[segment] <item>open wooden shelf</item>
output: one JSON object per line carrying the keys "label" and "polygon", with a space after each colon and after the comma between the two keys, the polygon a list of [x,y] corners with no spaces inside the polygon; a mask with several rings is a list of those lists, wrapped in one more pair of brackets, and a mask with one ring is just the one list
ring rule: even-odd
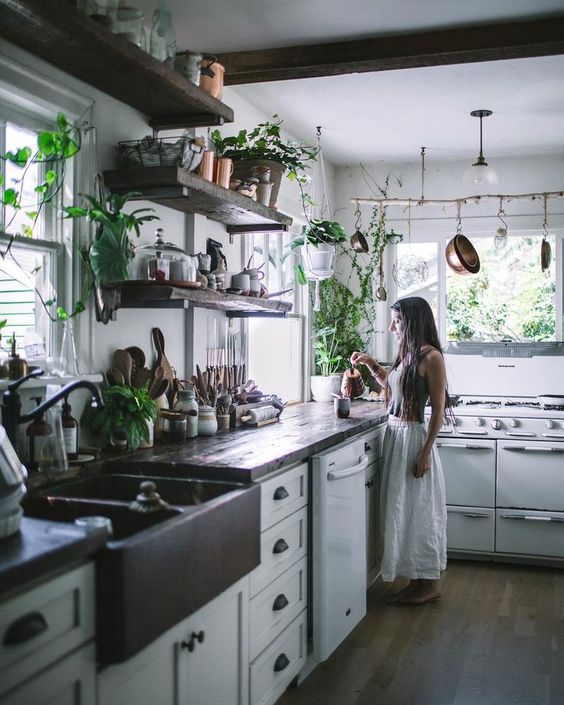
{"label": "open wooden shelf", "polygon": [[101,292],[111,298],[113,310],[121,308],[183,308],[198,307],[225,311],[229,317],[248,317],[252,315],[278,316],[285,317],[292,309],[292,304],[286,301],[228,294],[206,289],[183,288],[150,282],[132,281],[127,281],[114,285],[104,285]]}
{"label": "open wooden shelf", "polygon": [[292,218],[257,202],[232,190],[221,187],[186,170],[175,167],[132,167],[124,169],[105,171],[104,176],[105,185],[114,193],[139,192],[142,198],[190,214],[197,213],[228,226],[251,226],[247,230],[251,231],[255,225],[260,232],[260,225],[278,225],[280,230],[285,230],[292,222]]}
{"label": "open wooden shelf", "polygon": [[156,129],[172,129],[186,127],[217,125],[234,121],[233,110],[136,46],[118,37],[76,9],[73,3],[66,0],[0,0],[0,35],[24,49],[119,100],[139,110],[150,118],[149,124]]}

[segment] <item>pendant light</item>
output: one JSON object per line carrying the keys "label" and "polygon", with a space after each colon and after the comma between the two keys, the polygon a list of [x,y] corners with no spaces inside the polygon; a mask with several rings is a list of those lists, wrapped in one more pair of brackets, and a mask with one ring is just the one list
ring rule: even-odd
{"label": "pendant light", "polygon": [[482,138],[482,122],[483,118],[492,115],[492,111],[483,109],[471,111],[470,116],[480,118],[480,149],[479,154],[475,162],[465,172],[463,178],[465,183],[470,186],[481,187],[487,187],[495,185],[498,181],[498,177],[496,173],[488,164],[485,160],[483,153]]}

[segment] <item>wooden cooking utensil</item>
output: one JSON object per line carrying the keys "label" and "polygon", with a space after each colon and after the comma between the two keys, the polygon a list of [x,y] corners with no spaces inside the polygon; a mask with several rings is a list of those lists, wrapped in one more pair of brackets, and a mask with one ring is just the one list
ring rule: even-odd
{"label": "wooden cooking utensil", "polygon": [[163,379],[163,367],[157,366],[153,371],[152,378],[149,385],[149,394],[154,400],[155,396],[155,392],[160,386],[161,382]]}
{"label": "wooden cooking utensil", "polygon": [[147,367],[143,367],[135,370],[132,374],[132,385],[137,388],[141,388],[145,387],[148,383],[151,377],[150,371]]}
{"label": "wooden cooking utensil", "polygon": [[106,380],[110,386],[120,385],[124,385],[125,381],[122,373],[119,369],[112,367],[107,370],[106,375]]}
{"label": "wooden cooking utensil", "polygon": [[165,354],[165,344],[163,332],[158,328],[152,328],[152,337],[157,353],[156,367],[161,366],[163,370],[163,376],[170,384],[175,376],[175,374]]}
{"label": "wooden cooking utensil", "polygon": [[124,380],[124,384],[131,385],[132,359],[129,353],[125,350],[117,349],[113,355],[113,367],[117,369],[122,373]]}

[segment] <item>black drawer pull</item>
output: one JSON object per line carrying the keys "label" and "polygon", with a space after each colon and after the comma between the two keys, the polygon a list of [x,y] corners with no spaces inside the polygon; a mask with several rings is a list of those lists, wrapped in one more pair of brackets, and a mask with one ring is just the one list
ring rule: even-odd
{"label": "black drawer pull", "polygon": [[365,448],[365,452],[370,452],[372,449],[371,445],[369,443],[365,442],[364,447]]}
{"label": "black drawer pull", "polygon": [[284,670],[288,666],[290,662],[287,656],[282,652],[277,658],[274,665],[274,672],[279,672]]}
{"label": "black drawer pull", "polygon": [[371,489],[374,485],[374,481],[373,481],[370,480],[365,482],[365,487],[369,489]]}
{"label": "black drawer pull", "polygon": [[289,497],[289,494],[285,487],[281,486],[276,489],[273,495],[273,499],[276,500],[281,500],[285,499]]}
{"label": "black drawer pull", "polygon": [[283,609],[290,603],[284,594],[279,594],[276,598],[273,604],[273,611],[278,611]]}
{"label": "black drawer pull", "polygon": [[273,553],[275,554],[279,554],[284,552],[289,549],[289,546],[283,538],[279,538],[275,543],[273,549]]}
{"label": "black drawer pull", "polygon": [[14,621],[7,629],[4,634],[2,642],[4,646],[18,645],[36,637],[49,628],[46,620],[42,613],[38,612],[32,612]]}
{"label": "black drawer pull", "polygon": [[197,633],[192,631],[189,641],[181,641],[181,648],[186,649],[191,653],[195,650],[196,642],[203,643],[205,636],[204,630],[201,630]]}

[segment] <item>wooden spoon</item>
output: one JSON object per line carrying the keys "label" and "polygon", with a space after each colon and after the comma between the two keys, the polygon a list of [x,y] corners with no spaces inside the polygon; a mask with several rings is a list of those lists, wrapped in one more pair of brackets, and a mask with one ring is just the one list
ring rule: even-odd
{"label": "wooden spoon", "polygon": [[113,367],[118,369],[122,373],[125,385],[131,385],[132,359],[129,353],[124,350],[119,349],[114,352],[113,359]]}
{"label": "wooden spoon", "polygon": [[153,375],[149,387],[149,394],[154,400],[155,396],[155,390],[160,387],[161,382],[163,379],[163,371],[162,367],[158,366],[153,371]]}
{"label": "wooden spoon", "polygon": [[122,372],[118,369],[114,367],[108,369],[106,373],[106,377],[107,381],[110,386],[120,385],[124,385],[125,381]]}
{"label": "wooden spoon", "polygon": [[151,375],[150,371],[147,367],[143,367],[136,370],[132,375],[132,385],[137,388],[141,388],[145,387],[148,383],[150,379]]}
{"label": "wooden spoon", "polygon": [[161,366],[163,370],[163,376],[171,383],[175,376],[174,372],[165,354],[165,347],[164,336],[162,332],[159,328],[152,328],[152,334],[153,340],[157,353],[157,357],[156,366]]}

